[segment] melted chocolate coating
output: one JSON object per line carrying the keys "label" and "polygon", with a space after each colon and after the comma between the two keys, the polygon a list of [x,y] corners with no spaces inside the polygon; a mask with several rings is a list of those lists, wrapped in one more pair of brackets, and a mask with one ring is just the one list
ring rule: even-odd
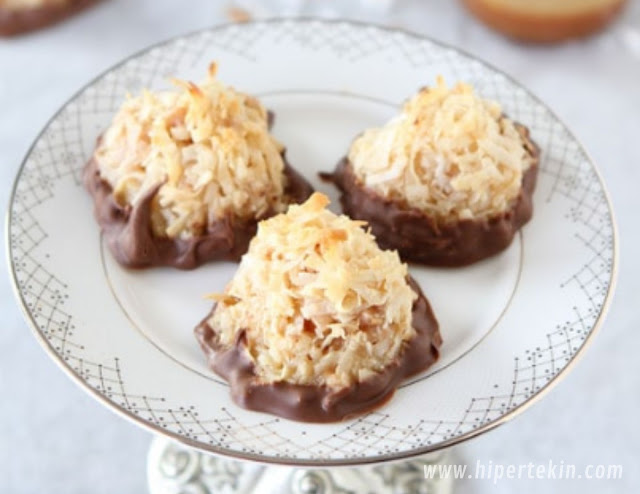
{"label": "melted chocolate coating", "polygon": [[[246,221],[229,215],[208,225],[205,233],[188,239],[161,237],[154,236],[151,227],[151,204],[161,184],[152,189],[134,206],[129,205],[121,206],[114,200],[111,186],[101,178],[96,161],[92,158],[87,165],[84,172],[84,180],[85,186],[94,199],[95,206],[94,213],[111,251],[120,264],[130,268],[142,268],[154,266],[171,266],[181,269],[192,269],[204,263],[215,260],[238,261],[246,251],[249,243],[257,231],[257,223],[261,220],[273,215],[270,211],[262,217]],[[288,202],[293,203],[303,202],[312,194],[313,190],[309,183],[289,165],[285,158],[285,195]]]}
{"label": "melted chocolate coating", "polygon": [[415,337],[404,345],[395,361],[378,374],[344,389],[336,390],[323,386],[300,385],[285,382],[261,383],[254,372],[254,367],[246,353],[246,335],[244,331],[239,333],[234,345],[226,348],[218,345],[215,328],[210,327],[207,321],[215,310],[215,304],[210,314],[195,328],[195,335],[207,357],[210,368],[230,383],[232,398],[236,404],[247,409],[264,412],[299,421],[320,423],[340,421],[371,410],[389,400],[402,380],[426,369],[437,360],[442,341],[437,322],[428,301],[415,281],[409,277],[409,283],[418,296],[412,307],[412,324],[416,331]]}
{"label": "melted chocolate coating", "polygon": [[403,261],[436,266],[456,267],[467,265],[496,254],[508,247],[519,228],[529,221],[533,213],[532,196],[535,188],[539,158],[539,149],[529,138],[527,128],[517,125],[518,130],[525,139],[525,146],[532,159],[532,164],[524,174],[520,193],[508,210],[502,214],[487,218],[441,223],[420,210],[394,200],[385,199],[373,190],[362,185],[355,175],[348,159],[343,158],[333,173],[320,175],[325,180],[332,181],[341,191],[340,199],[344,212],[354,219],[367,221],[381,248],[397,250]]}
{"label": "melted chocolate coating", "polygon": [[46,5],[39,7],[24,9],[12,9],[0,6],[0,36],[12,36],[21,34],[38,29],[43,28],[61,21],[96,3],[101,0],[69,0],[67,4],[63,5]]}

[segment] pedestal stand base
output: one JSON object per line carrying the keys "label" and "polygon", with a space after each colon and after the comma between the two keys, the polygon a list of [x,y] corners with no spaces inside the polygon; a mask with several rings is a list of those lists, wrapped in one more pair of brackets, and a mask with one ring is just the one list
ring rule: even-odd
{"label": "pedestal stand base", "polygon": [[271,466],[245,461],[238,461],[201,453],[166,439],[157,437],[153,440],[148,457],[148,481],[151,494],[216,494],[220,493],[301,494],[451,494],[453,479],[439,477],[425,478],[424,465],[450,463],[450,455],[447,450],[405,461],[358,467],[342,467],[327,469],[311,469],[295,467]]}

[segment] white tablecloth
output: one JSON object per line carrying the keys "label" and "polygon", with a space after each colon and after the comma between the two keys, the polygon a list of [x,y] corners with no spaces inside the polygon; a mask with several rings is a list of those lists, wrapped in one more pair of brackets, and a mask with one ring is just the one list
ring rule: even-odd
{"label": "white tablecloth", "polygon": [[[460,461],[520,464],[560,461],[577,464],[622,464],[625,476],[619,481],[502,481],[496,487],[487,481],[466,481],[458,492],[475,493],[560,491],[570,493],[628,492],[639,485],[640,433],[637,416],[640,409],[640,310],[637,302],[640,291],[640,82],[640,7],[636,1],[616,27],[593,39],[554,47],[534,47],[511,43],[476,23],[452,0],[398,0],[388,15],[386,23],[406,27],[462,48],[489,61],[513,75],[549,104],[581,139],[598,164],[611,193],[620,229],[622,259],[617,294],[605,326],[577,368],[538,404],[517,419],[457,449]],[[78,493],[145,492],[145,457],[150,435],[105,409],[72,383],[40,349],[17,308],[9,283],[6,264],[0,264],[0,493]],[[226,1],[196,0],[112,0],[63,25],[27,37],[0,41],[0,204],[7,204],[13,178],[30,143],[57,108],[89,79],[127,55],[159,40],[225,21]],[[318,7],[324,15],[335,15],[337,0]],[[380,21],[380,13],[368,15]],[[4,241],[0,249],[5,258]]]}

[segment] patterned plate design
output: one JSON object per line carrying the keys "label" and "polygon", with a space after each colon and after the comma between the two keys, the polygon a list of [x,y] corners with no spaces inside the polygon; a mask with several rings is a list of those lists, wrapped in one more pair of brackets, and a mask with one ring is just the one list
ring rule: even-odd
{"label": "patterned plate design", "polygon": [[[8,216],[8,251],[17,297],[38,339],[66,372],[101,401],[142,426],[206,451],[247,459],[302,465],[330,465],[374,462],[420,454],[468,439],[505,421],[543,394],[570,366],[601,322],[612,292],[616,261],[615,228],[609,201],[597,171],[579,143],[549,109],[517,83],[495,69],[456,50],[410,33],[339,21],[275,20],[212,28],[163,43],[127,59],[86,86],[57,113],[36,140],[17,177]],[[91,201],[81,185],[81,172],[97,139],[128,92],[167,87],[169,76],[201,80],[211,59],[219,62],[221,80],[260,97],[276,114],[275,135],[287,145],[289,160],[319,189],[336,199],[336,191],[316,178],[317,171],[330,170],[345,153],[352,138],[366,127],[380,124],[394,114],[405,98],[443,73],[447,81],[465,80],[473,84],[482,96],[500,101],[508,115],[529,127],[543,154],[533,218],[506,253],[468,268],[453,270],[410,268],[434,306],[445,342],[438,365],[403,385],[386,406],[354,420],[331,425],[307,425],[241,409],[231,402],[227,385],[207,370],[191,330],[211,307],[202,295],[222,288],[233,274],[233,263],[209,264],[189,273],[163,269],[132,273],[119,267],[104,247],[93,218]]]}

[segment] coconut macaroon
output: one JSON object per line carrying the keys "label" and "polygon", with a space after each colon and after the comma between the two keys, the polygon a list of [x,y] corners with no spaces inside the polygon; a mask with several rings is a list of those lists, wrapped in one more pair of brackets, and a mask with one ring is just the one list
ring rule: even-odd
{"label": "coconut macaroon", "polygon": [[11,36],[42,28],[60,21],[95,3],[100,0],[0,0],[0,36]]}
{"label": "coconut macaroon", "polygon": [[299,420],[317,422],[335,421],[370,409],[388,398],[402,379],[426,368],[436,360],[441,341],[437,323],[421,290],[409,277],[406,265],[401,262],[396,252],[380,250],[372,235],[362,228],[363,224],[325,210],[329,202],[326,196],[316,193],[305,204],[290,207],[288,212],[260,223],[258,231],[233,278],[223,293],[214,295],[216,303],[211,313],[196,329],[196,335],[214,371],[230,381],[233,399],[241,406]]}
{"label": "coconut macaroon", "polygon": [[330,177],[342,191],[341,201],[345,210],[351,217],[368,221],[382,247],[398,249],[403,260],[438,265],[464,265],[497,253],[509,245],[515,233],[532,215],[531,197],[535,184],[538,160],[538,149],[529,138],[527,129],[504,116],[498,103],[479,98],[469,84],[459,83],[450,89],[440,76],[435,87],[423,89],[406,102],[401,113],[382,127],[367,130],[354,140],[347,156]]}
{"label": "coconut macaroon", "polygon": [[287,164],[283,146],[269,132],[269,114],[258,100],[221,83],[216,77],[216,65],[212,64],[207,78],[201,85],[174,79],[175,90],[159,92],[144,91],[139,97],[128,97],[101,138],[85,173],[85,182],[96,202],[96,215],[115,257],[125,266],[136,267],[170,265],[180,268],[192,268],[206,261],[220,259],[237,260],[245,252],[259,220],[284,211],[288,204],[305,200],[312,191],[310,185]]}

